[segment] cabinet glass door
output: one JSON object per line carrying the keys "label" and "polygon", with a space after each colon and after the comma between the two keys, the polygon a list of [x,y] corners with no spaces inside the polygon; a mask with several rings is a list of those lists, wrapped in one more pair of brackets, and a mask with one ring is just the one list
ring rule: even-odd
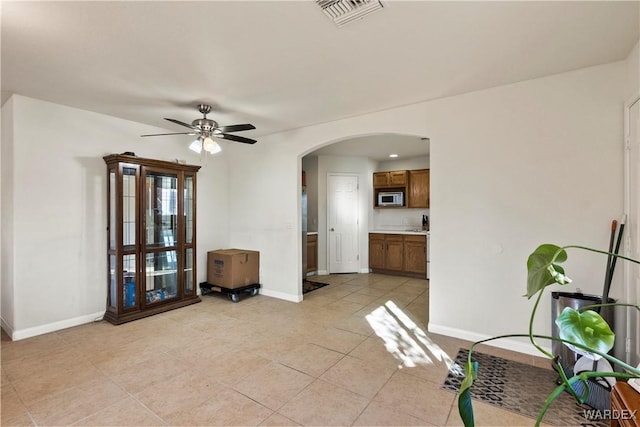
{"label": "cabinet glass door", "polygon": [[184,180],[184,225],[185,231],[183,276],[184,274],[184,287],[183,291],[185,296],[193,296],[195,292],[194,284],[195,280],[194,260],[195,220],[195,181],[194,176],[185,173]]}
{"label": "cabinet glass door", "polygon": [[129,166],[123,165],[122,170],[122,186],[121,190],[122,216],[122,249],[123,251],[121,260],[122,270],[122,276],[120,282],[122,303],[120,306],[125,310],[137,310],[139,307],[137,280],[136,276],[137,270],[137,265],[138,219],[137,207],[138,195],[137,193],[139,168],[135,166]]}
{"label": "cabinet glass door", "polygon": [[144,175],[145,183],[145,191],[143,205],[145,223],[144,236],[144,250],[145,270],[144,276],[145,284],[145,304],[154,304],[179,296],[178,257],[178,246],[183,236],[178,235],[178,214],[181,202],[178,197],[178,178],[177,174],[147,168]]}
{"label": "cabinet glass door", "polygon": [[151,171],[147,171],[145,181],[145,218],[146,222],[145,237],[146,248],[161,247],[171,247],[176,246],[178,237],[177,235],[177,210],[178,206],[177,187],[178,182],[177,175]]}
{"label": "cabinet glass door", "polygon": [[146,253],[146,271],[145,275],[146,291],[146,304],[153,303],[176,297],[178,289],[177,260],[177,254],[176,250]]}
{"label": "cabinet glass door", "polygon": [[108,168],[108,245],[107,249],[108,257],[108,310],[115,311],[117,307],[117,275],[116,252],[116,245],[117,217],[116,210],[117,202],[116,198],[117,190],[116,172],[115,168]]}

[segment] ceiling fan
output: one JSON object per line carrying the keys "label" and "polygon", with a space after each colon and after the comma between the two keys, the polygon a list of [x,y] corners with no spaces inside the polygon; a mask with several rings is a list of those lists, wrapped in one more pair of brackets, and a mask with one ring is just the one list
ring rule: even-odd
{"label": "ceiling fan", "polygon": [[221,147],[215,142],[213,138],[217,138],[249,144],[256,144],[256,140],[231,134],[227,132],[236,132],[256,129],[252,124],[241,124],[225,126],[219,126],[217,122],[206,117],[211,110],[211,106],[204,104],[198,104],[198,110],[204,117],[195,120],[190,124],[174,119],[164,118],[169,121],[191,129],[189,132],[184,132],[142,135],[140,137],[175,135],[198,135],[197,139],[188,147],[199,154],[203,149],[209,153],[214,154],[221,151]]}

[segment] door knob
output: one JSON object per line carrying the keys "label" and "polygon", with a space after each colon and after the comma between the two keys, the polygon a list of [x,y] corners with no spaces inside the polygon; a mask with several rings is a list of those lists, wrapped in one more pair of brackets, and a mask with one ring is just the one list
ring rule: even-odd
{"label": "door knob", "polygon": [[330,231],[333,231],[331,232],[335,231],[334,228],[331,228]]}

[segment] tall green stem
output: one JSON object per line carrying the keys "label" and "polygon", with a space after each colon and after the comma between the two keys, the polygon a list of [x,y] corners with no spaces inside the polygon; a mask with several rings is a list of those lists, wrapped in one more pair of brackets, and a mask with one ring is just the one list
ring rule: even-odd
{"label": "tall green stem", "polygon": [[529,337],[532,344],[542,353],[548,357],[552,359],[553,355],[548,352],[544,349],[538,345],[534,338],[533,329],[533,324],[535,315],[537,311],[538,306],[542,296],[542,291],[540,291],[536,300],[530,317],[529,326]]}

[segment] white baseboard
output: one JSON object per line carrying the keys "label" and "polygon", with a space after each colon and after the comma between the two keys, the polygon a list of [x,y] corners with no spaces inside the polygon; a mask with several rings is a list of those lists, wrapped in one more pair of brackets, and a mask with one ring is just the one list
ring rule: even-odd
{"label": "white baseboard", "polygon": [[317,270],[317,275],[327,275],[329,274],[327,270]]}
{"label": "white baseboard", "polygon": [[370,269],[368,268],[364,268],[360,270],[360,273],[370,273]]}
{"label": "white baseboard", "polygon": [[[493,337],[492,336],[440,325],[434,324],[431,321],[428,325],[428,331],[430,332],[470,341],[475,342],[490,338]],[[501,348],[535,356],[543,356],[531,343],[523,342],[507,338],[497,340],[491,341],[484,344],[491,346]],[[551,352],[551,347],[538,343],[543,348],[549,352]]]}
{"label": "white baseboard", "polygon": [[280,299],[297,303],[302,301],[302,296],[294,295],[286,293],[260,288],[260,294],[262,295]]}
{"label": "white baseboard", "polygon": [[6,322],[4,318],[0,318],[0,325],[1,327],[9,337],[12,337],[13,335],[13,328]]}
{"label": "white baseboard", "polygon": [[5,326],[4,319],[2,322],[2,326],[13,341],[16,341],[56,331],[95,321],[103,318],[105,311],[101,311],[91,314],[89,314],[73,318],[24,329],[18,330],[14,330]]}

